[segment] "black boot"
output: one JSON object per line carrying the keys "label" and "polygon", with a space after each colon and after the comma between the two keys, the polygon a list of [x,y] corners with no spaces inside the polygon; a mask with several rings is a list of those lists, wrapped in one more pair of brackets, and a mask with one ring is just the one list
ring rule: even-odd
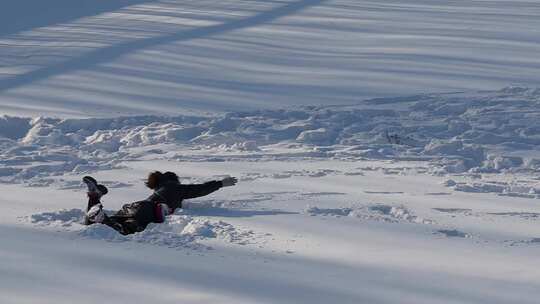
{"label": "black boot", "polygon": [[98,184],[96,180],[92,177],[90,176],[86,176],[82,179],[85,184],[86,184],[88,189],[88,193],[94,193],[98,196],[98,200],[102,196],[108,193],[108,189],[103,185],[102,184]]}
{"label": "black boot", "polygon": [[93,209],[92,214],[89,214],[90,210],[95,206],[97,207],[99,205],[98,209],[102,211],[102,206],[100,200],[102,196],[108,193],[108,189],[104,185],[98,184],[94,178],[90,176],[86,176],[81,180],[87,185],[88,191],[87,190],[88,201],[84,223],[86,225],[88,225],[96,222],[95,219],[101,220],[101,213],[97,213],[98,217],[96,218],[96,208]]}

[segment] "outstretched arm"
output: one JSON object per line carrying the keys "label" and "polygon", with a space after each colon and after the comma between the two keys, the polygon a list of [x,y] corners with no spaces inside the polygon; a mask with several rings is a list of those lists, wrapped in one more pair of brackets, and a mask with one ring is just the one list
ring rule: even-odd
{"label": "outstretched arm", "polygon": [[212,181],[201,184],[181,185],[182,189],[182,195],[183,199],[187,199],[199,197],[207,195],[218,190],[223,187],[233,186],[237,184],[237,179],[233,177],[227,177],[220,181]]}

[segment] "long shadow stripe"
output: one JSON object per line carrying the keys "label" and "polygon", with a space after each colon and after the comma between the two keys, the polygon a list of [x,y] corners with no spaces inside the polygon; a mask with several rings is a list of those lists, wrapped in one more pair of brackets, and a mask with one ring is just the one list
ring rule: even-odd
{"label": "long shadow stripe", "polygon": [[179,32],[167,35],[131,41],[96,50],[85,54],[79,57],[23,74],[0,81],[0,91],[4,91],[57,75],[83,69],[103,63],[108,62],[131,52],[157,45],[174,42],[205,38],[232,31],[251,27],[270,22],[283,17],[297,13],[309,7],[320,5],[328,0],[302,0],[285,5],[277,8],[251,17],[222,24],[198,28],[191,30]]}

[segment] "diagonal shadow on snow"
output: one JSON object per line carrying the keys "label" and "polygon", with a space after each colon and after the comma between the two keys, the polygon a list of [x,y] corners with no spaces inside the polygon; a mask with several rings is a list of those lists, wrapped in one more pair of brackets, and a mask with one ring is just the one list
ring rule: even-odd
{"label": "diagonal shadow on snow", "polygon": [[0,12],[0,37],[14,34],[20,32],[71,21],[84,17],[96,15],[106,12],[114,11],[127,6],[156,1],[157,0],[110,0],[106,1],[86,0],[49,0],[45,1],[25,0],[2,0]]}
{"label": "diagonal shadow on snow", "polygon": [[53,65],[3,80],[0,83],[0,91],[4,91],[57,75],[74,71],[81,70],[103,63],[108,62],[132,52],[154,46],[174,42],[185,41],[213,36],[227,32],[251,27],[271,22],[280,18],[297,13],[307,8],[323,4],[326,0],[302,0],[293,2],[265,12],[250,17],[221,24],[197,28],[190,30],[177,32],[172,34],[149,38],[130,41],[95,50],[78,57]]}

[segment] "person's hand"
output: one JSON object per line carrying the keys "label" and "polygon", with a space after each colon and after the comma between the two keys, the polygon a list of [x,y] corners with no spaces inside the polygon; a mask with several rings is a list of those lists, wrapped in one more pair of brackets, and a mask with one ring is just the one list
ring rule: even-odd
{"label": "person's hand", "polygon": [[223,187],[234,186],[238,182],[237,178],[233,177],[225,177],[221,182]]}

